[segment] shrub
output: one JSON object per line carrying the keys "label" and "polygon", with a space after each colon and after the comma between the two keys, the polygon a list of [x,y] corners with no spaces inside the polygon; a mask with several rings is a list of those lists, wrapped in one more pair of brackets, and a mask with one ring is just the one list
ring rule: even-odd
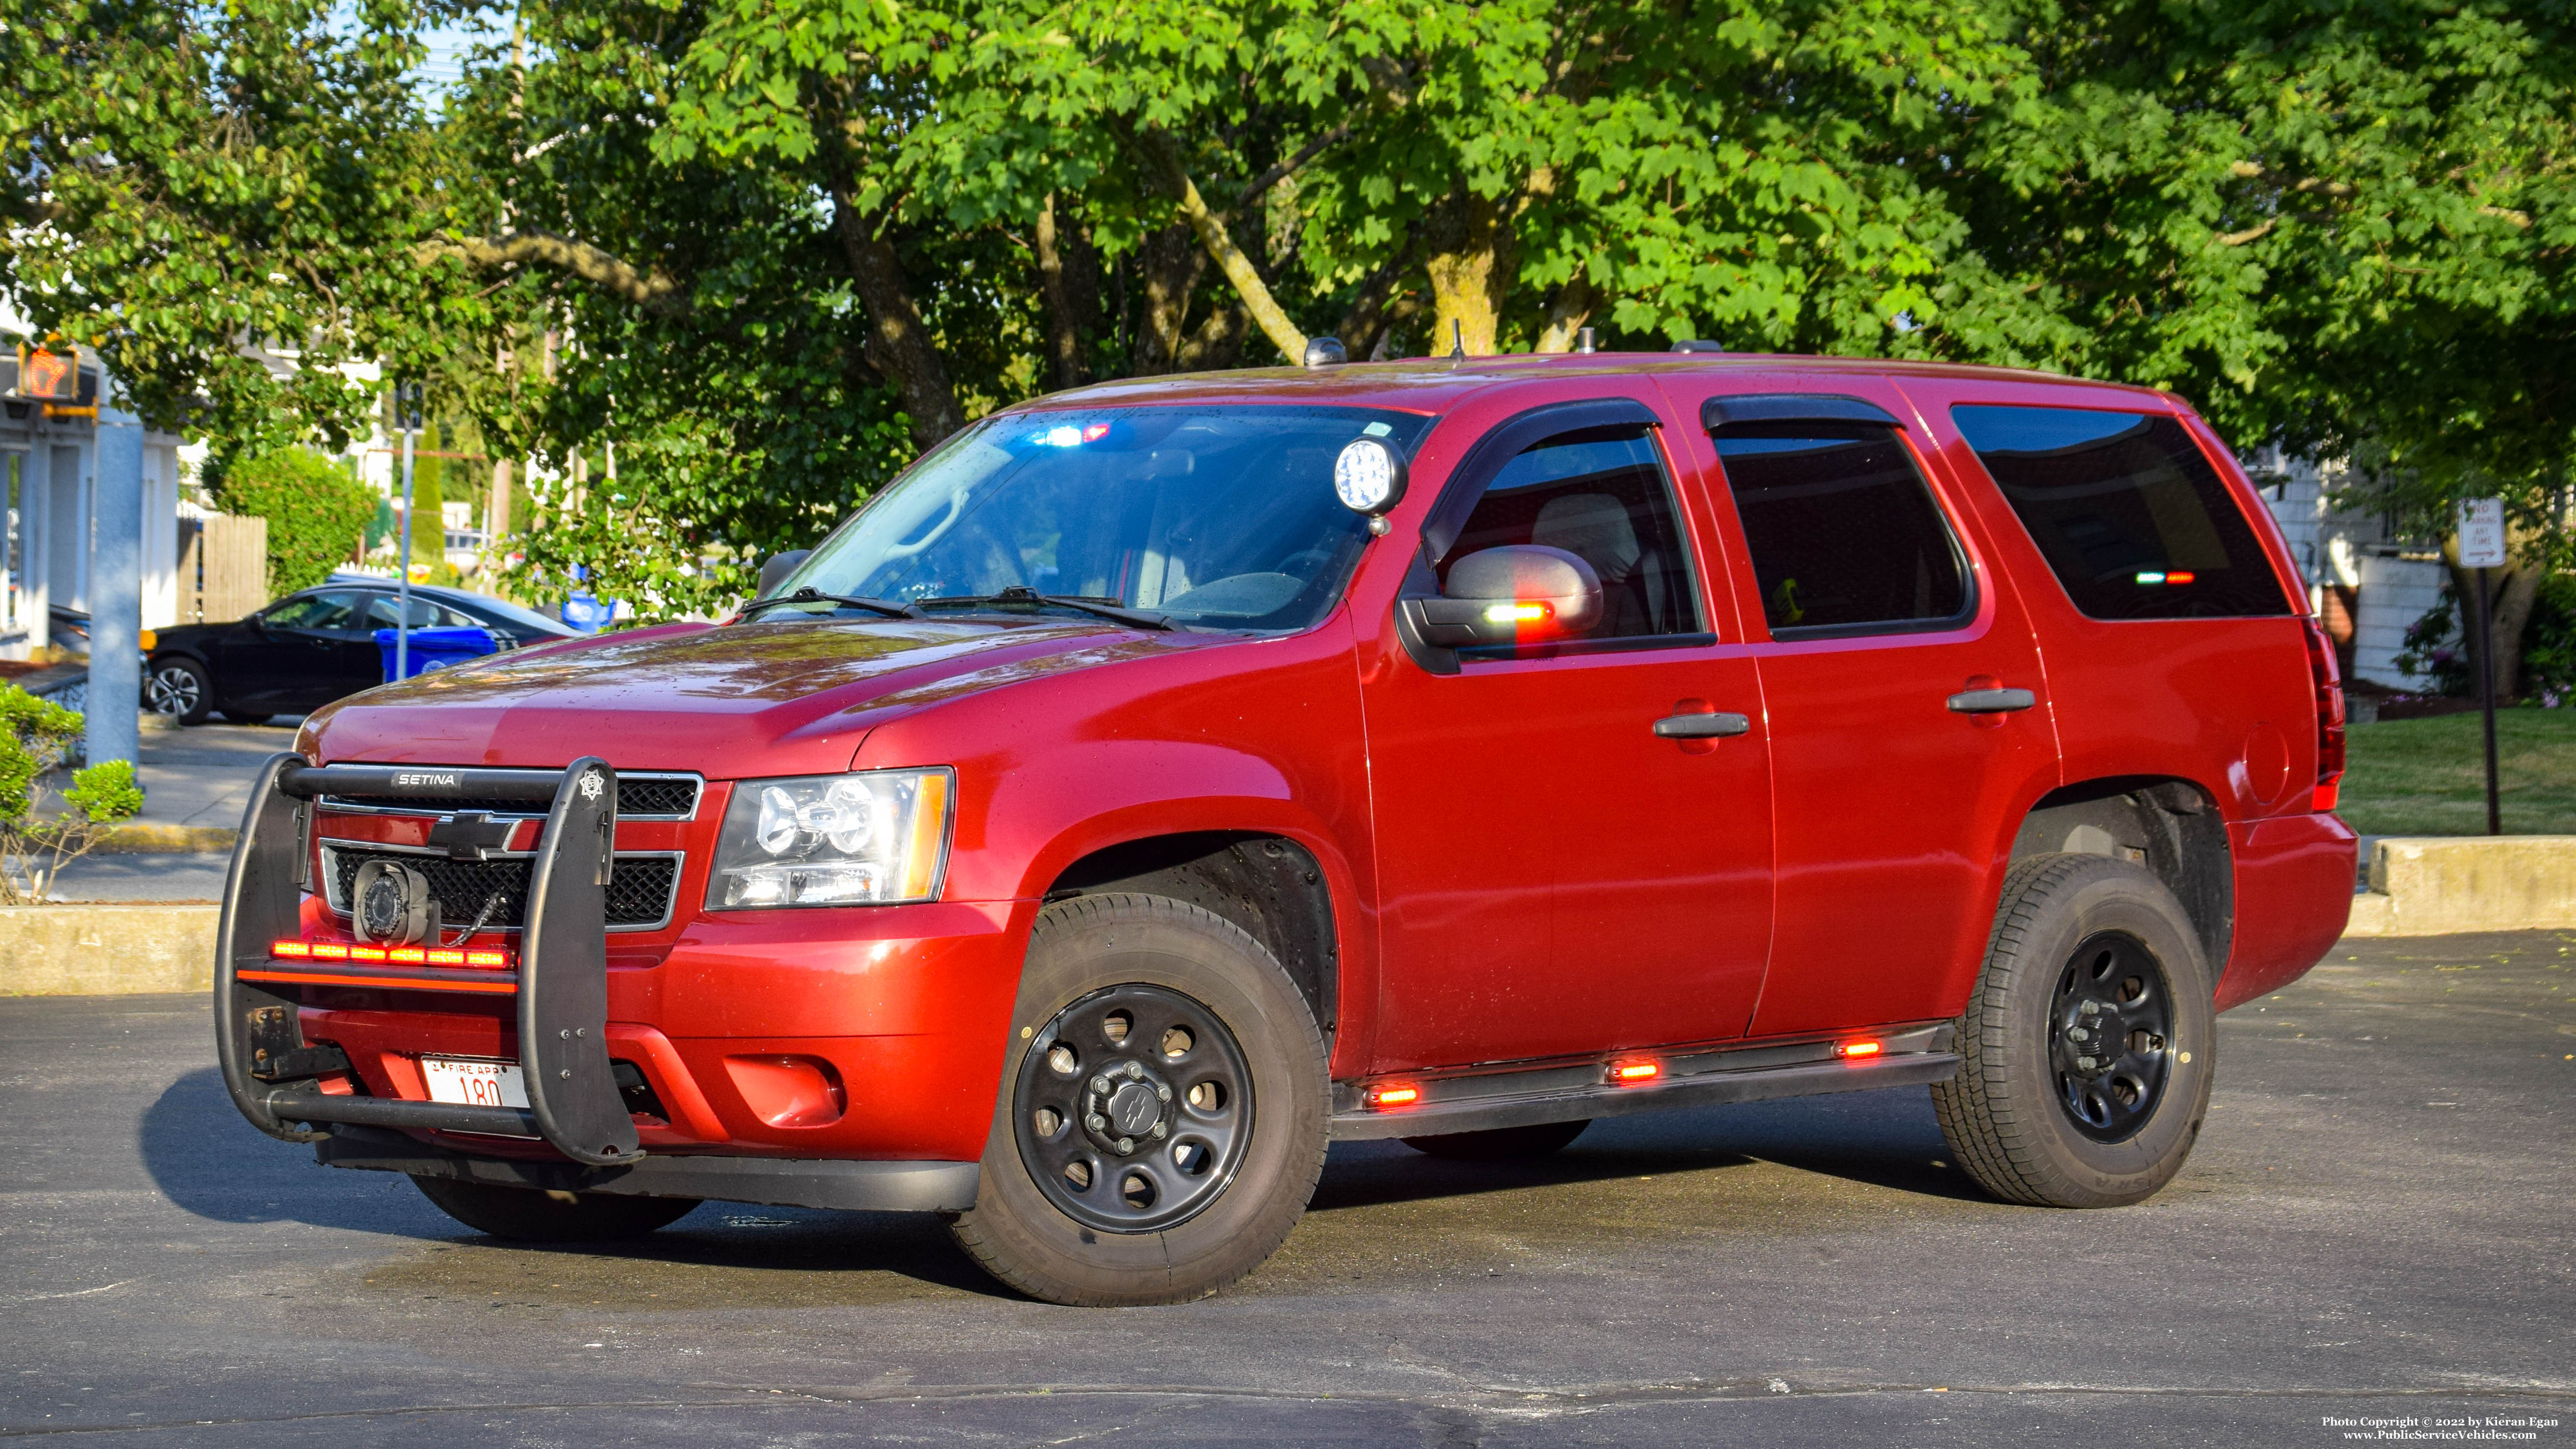
{"label": "shrub", "polygon": [[354,552],[362,532],[376,513],[380,499],[374,488],[352,478],[335,462],[303,449],[287,449],[233,462],[224,472],[217,498],[226,511],[267,519],[268,584],[272,595],[284,595],[320,582]]}
{"label": "shrub", "polygon": [[[2576,575],[2552,574],[2541,582],[2522,636],[2521,697],[2549,708],[2576,704]],[[2406,631],[2404,650],[2394,660],[2400,669],[2431,679],[2431,693],[2469,698],[2477,693],[2473,656],[2460,623],[2458,603],[2446,586],[2442,598]]]}
{"label": "shrub", "polygon": [[144,798],[131,761],[109,761],[77,771],[64,797],[71,810],[50,819],[43,816],[41,777],[62,762],[70,745],[83,732],[84,716],[0,682],[0,904],[22,904],[44,900],[61,865],[88,852],[108,825],[139,813]]}

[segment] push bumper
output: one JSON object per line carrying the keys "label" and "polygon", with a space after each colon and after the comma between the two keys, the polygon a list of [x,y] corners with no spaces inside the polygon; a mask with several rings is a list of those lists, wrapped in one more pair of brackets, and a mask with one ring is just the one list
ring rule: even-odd
{"label": "push bumper", "polygon": [[[218,1061],[233,1103],[255,1127],[282,1140],[323,1141],[330,1124],[539,1137],[575,1163],[596,1167],[635,1162],[643,1153],[607,1056],[606,892],[616,814],[616,776],[604,761],[585,756],[558,774],[366,765],[309,766],[290,753],[270,758],[256,783],[226,884],[214,976]],[[389,984],[480,990],[513,996],[528,1108],[475,1106],[325,1093],[318,1081],[324,1061],[338,1054],[304,1042],[296,1000],[279,992],[300,982],[346,984],[350,971],[314,971],[307,977],[273,955],[272,942],[301,937],[300,902],[310,872],[313,799],[324,794],[542,800],[550,805],[532,864],[527,909],[515,972],[376,969]]]}

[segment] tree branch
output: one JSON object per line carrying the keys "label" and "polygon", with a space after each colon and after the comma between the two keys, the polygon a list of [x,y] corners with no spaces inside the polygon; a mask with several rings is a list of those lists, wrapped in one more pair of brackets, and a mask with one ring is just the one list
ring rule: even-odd
{"label": "tree branch", "polygon": [[1245,186],[1236,199],[1234,206],[1239,211],[1264,195],[1269,189],[1307,164],[1323,151],[1351,135],[1352,123],[1348,121],[1311,141],[1287,161],[1275,164]]}
{"label": "tree branch", "polygon": [[1210,211],[1182,164],[1169,135],[1148,125],[1134,134],[1135,149],[1154,171],[1207,252],[1235,288],[1253,318],[1291,364],[1301,363],[1307,338],[1286,315],[1248,257],[1234,243],[1221,219]]}
{"label": "tree branch", "polygon": [[2216,235],[2216,239],[2221,246],[2238,247],[2259,239],[2274,230],[2278,224],[2279,218],[2273,218],[2241,231]]}
{"label": "tree branch", "polygon": [[415,246],[415,259],[423,265],[447,256],[461,257],[471,265],[486,269],[529,264],[541,265],[588,280],[647,310],[669,313],[688,310],[678,282],[657,268],[644,272],[599,247],[541,230],[527,229],[481,239],[432,238]]}

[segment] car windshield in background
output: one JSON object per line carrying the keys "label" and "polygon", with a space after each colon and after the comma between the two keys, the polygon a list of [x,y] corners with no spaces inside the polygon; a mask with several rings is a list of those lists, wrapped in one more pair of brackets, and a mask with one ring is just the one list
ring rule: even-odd
{"label": "car windshield in background", "polygon": [[1368,536],[1367,521],[1338,502],[1331,475],[1335,458],[1355,438],[1382,437],[1406,455],[1430,419],[1407,413],[1353,408],[1243,406],[1227,408],[1127,408],[1010,415],[987,421],[951,442],[880,495],[814,552],[779,589],[912,603],[932,614],[961,608],[1044,608],[1028,595],[1077,599],[1163,614],[1179,626],[1232,631],[1296,631],[1320,621],[1337,600]]}

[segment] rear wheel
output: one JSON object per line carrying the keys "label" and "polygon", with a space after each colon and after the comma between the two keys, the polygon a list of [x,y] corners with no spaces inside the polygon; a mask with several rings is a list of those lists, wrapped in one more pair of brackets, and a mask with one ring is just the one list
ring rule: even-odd
{"label": "rear wheel", "polygon": [[587,1242],[620,1240],[644,1236],[682,1217],[699,1205],[699,1200],[614,1194],[551,1192],[415,1175],[411,1180],[430,1201],[459,1222],[492,1236],[532,1242]]}
{"label": "rear wheel", "polygon": [[953,1221],[955,1239],[990,1274],[1036,1299],[1085,1306],[1167,1303],[1207,1296],[1246,1274],[1274,1253],[1305,1208],[1324,1161],[1328,1088],[1322,1039],[1302,994],[1266,949],[1230,922],[1196,906],[1153,896],[1109,894],[1062,902],[1041,913],[1031,941],[975,1208]]}
{"label": "rear wheel", "polygon": [[2123,1206],[2151,1196],[2181,1169],[2205,1117],[2212,1084],[2215,1040],[2211,982],[2188,916],[2166,886],[2139,865],[2090,855],[2050,855],[2023,862],[2008,877],[1987,961],[1957,1032],[1963,1064],[1956,1078],[1931,1088],[1936,1114],[1960,1165],[1987,1191],[2007,1201],[2069,1207]]}
{"label": "rear wheel", "polygon": [[195,725],[203,722],[213,709],[214,693],[210,678],[202,667],[192,660],[174,657],[153,663],[146,687],[146,707],[182,725]]}
{"label": "rear wheel", "polygon": [[1534,1159],[1554,1154],[1572,1143],[1591,1124],[1585,1120],[1402,1138],[1404,1144],[1433,1157],[1471,1161],[1501,1161]]}

